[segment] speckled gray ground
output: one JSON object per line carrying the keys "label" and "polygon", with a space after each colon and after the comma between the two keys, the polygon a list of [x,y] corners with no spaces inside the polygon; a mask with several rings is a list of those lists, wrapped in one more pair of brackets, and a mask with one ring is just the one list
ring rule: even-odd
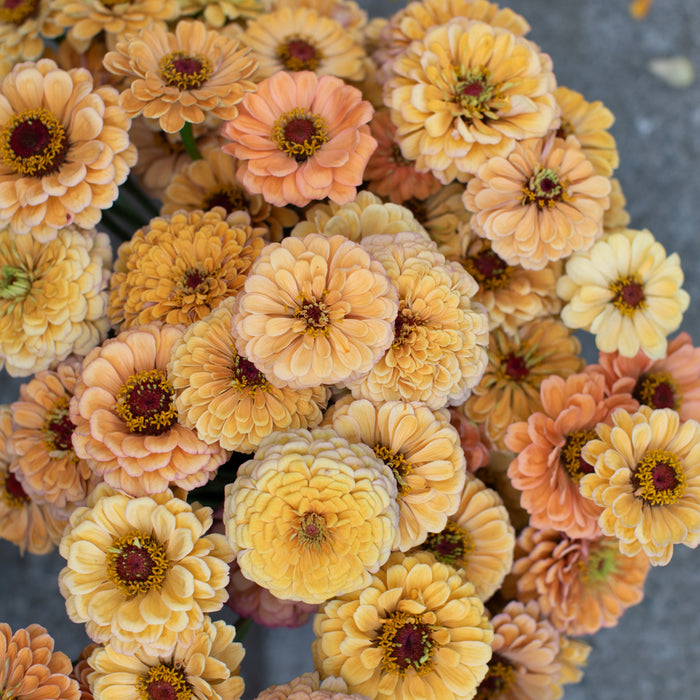
{"label": "speckled gray ground", "polygon": [[[686,277],[685,287],[696,301],[700,296],[700,227],[696,211],[700,192],[696,168],[700,151],[700,94],[697,83],[683,90],[672,88],[647,70],[650,59],[682,55],[690,59],[700,73],[700,4],[695,0],[657,0],[648,18],[640,23],[629,18],[628,0],[511,0],[510,6],[526,16],[533,28],[530,36],[552,56],[559,83],[581,92],[590,100],[601,99],[618,117],[613,130],[622,159],[617,173],[626,194],[634,228],[649,228],[668,250],[680,253]],[[583,683],[566,689],[567,700],[647,700],[680,697],[698,697],[700,675],[700,554],[680,546],[668,567],[651,570],[643,603],[625,613],[617,628],[601,631],[592,640],[593,650]],[[81,628],[67,620],[56,580],[63,561],[57,556],[21,558],[13,546],[0,541],[0,618],[15,628],[36,621],[46,626],[57,640],[57,647],[74,657],[86,641]],[[245,644],[249,651],[244,666],[249,698],[268,683],[285,681],[311,667],[309,648],[312,636],[309,626],[300,630],[251,630]],[[700,307],[692,303],[682,326],[700,342]],[[8,402],[16,399],[18,383],[0,375],[0,400]],[[363,2],[375,15],[392,13],[401,6],[397,1]]]}

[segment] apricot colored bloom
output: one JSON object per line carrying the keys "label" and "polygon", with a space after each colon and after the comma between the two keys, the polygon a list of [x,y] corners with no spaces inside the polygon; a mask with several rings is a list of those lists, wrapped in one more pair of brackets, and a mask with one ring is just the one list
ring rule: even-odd
{"label": "apricot colored bloom", "polygon": [[280,71],[311,71],[319,75],[331,75],[347,81],[356,81],[364,79],[364,49],[338,22],[309,8],[297,6],[282,6],[249,22],[241,36],[241,42],[252,49],[252,53],[258,62],[260,77],[267,78]]}
{"label": "apricot colored bloom", "polygon": [[407,231],[413,231],[427,237],[425,230],[410,210],[403,206],[390,202],[385,202],[368,190],[361,190],[351,202],[341,205],[332,202],[315,204],[305,212],[305,220],[298,223],[293,229],[291,235],[301,238],[310,233],[319,233],[327,236],[342,235],[355,242],[360,242],[366,237],[377,233],[388,234],[395,234]]}
{"label": "apricot colored bloom", "polygon": [[181,14],[185,16],[201,14],[202,20],[210,27],[220,29],[224,27],[235,20],[245,20],[254,18],[266,11],[266,7],[269,3],[267,0],[179,0]]}
{"label": "apricot colored bloom", "polygon": [[582,640],[569,637],[561,634],[560,639],[561,645],[558,660],[561,665],[561,675],[560,680],[562,685],[576,683],[580,682],[583,676],[583,669],[587,664],[590,653],[592,648],[590,644]]}
{"label": "apricot colored bloom", "polygon": [[457,431],[460,438],[460,443],[466,459],[467,472],[474,473],[480,468],[488,464],[490,456],[490,441],[482,435],[477,426],[470,421],[463,412],[460,407],[449,407],[450,419],[451,424]]}
{"label": "apricot colored bloom", "polygon": [[369,127],[379,145],[370,158],[365,171],[364,177],[372,191],[381,196],[387,197],[393,202],[400,204],[411,198],[424,199],[441,188],[441,182],[430,173],[420,173],[416,171],[414,163],[403,157],[395,140],[395,128],[387,109],[376,113]]}
{"label": "apricot colored bloom", "polygon": [[610,177],[619,164],[619,156],[614,137],[608,132],[615,120],[614,115],[600,101],[588,102],[580,93],[560,85],[554,92],[555,98],[561,109],[561,124],[557,132],[557,136],[565,138],[571,135],[576,137],[586,157],[592,164],[597,174]]}
{"label": "apricot colored bloom", "polygon": [[13,632],[9,625],[3,622],[0,626],[0,667],[2,671],[0,678],[0,698],[20,698],[24,700],[79,700],[80,696],[77,681],[69,677],[72,670],[72,664],[64,652],[54,651],[54,640],[43,626],[31,624],[25,628],[21,628]]}
{"label": "apricot colored bloom", "polygon": [[227,536],[237,555],[237,562],[244,576],[267,588],[275,597],[317,604],[330,598],[368,585],[372,574],[386,561],[396,535],[398,512],[395,483],[390,468],[365,445],[352,443],[328,428],[315,428],[309,431],[301,429],[280,432],[263,439],[253,458],[240,466],[235,482],[226,486],[225,519]]}
{"label": "apricot colored bloom", "polygon": [[439,244],[450,243],[455,236],[471,235],[470,219],[472,214],[466,210],[463,204],[462,199],[465,187],[462,183],[455,182],[442,187],[435,193],[423,200],[419,200],[412,197],[404,202],[404,206],[409,209],[435,242]]}
{"label": "apricot colored bloom", "polygon": [[512,573],[516,580],[518,599],[524,601],[536,600],[543,612],[562,634],[578,635],[593,634],[602,628],[615,626],[626,609],[642,601],[644,585],[649,568],[649,558],[642,552],[629,556],[621,553],[616,538],[600,537],[592,539],[571,538],[556,530],[539,530],[528,525],[518,537],[517,556]]}
{"label": "apricot colored bloom", "polygon": [[484,601],[489,599],[500,587],[512,564],[515,535],[508,513],[498,492],[489,488],[478,478],[471,476],[466,481],[457,510],[450,516],[444,529],[440,532],[429,535],[420,548],[432,553],[437,560],[462,570],[466,579],[474,584],[476,595]]}
{"label": "apricot colored bloom", "polygon": [[139,650],[132,653],[120,653],[109,643],[95,649],[89,659],[89,664],[94,670],[88,676],[95,700],[107,700],[116,696],[123,700],[140,700],[144,698],[173,698],[186,697],[195,700],[239,700],[243,695],[244,683],[239,673],[240,665],[244,655],[243,645],[233,642],[236,632],[236,628],[220,620],[214,622],[205,614],[202,625],[195,633],[194,639],[185,643],[177,643],[171,652],[154,654]]}
{"label": "apricot colored bloom", "polygon": [[423,38],[410,44],[391,65],[392,75],[384,86],[384,100],[397,127],[396,135],[403,157],[416,162],[417,171],[431,171],[444,185],[455,179],[464,181],[492,156],[507,156],[518,140],[544,136],[548,130],[558,127],[558,109],[552,93],[555,83],[550,58],[539,51],[535,44],[505,29],[459,17],[428,30]]}
{"label": "apricot colored bloom", "polygon": [[700,349],[693,346],[692,339],[688,333],[682,332],[668,343],[666,357],[652,361],[641,349],[634,358],[626,358],[618,353],[599,353],[599,365],[593,366],[604,373],[610,392],[628,390],[640,404],[649,406],[653,409],[670,408],[678,412],[682,421],[693,419],[700,422]]}
{"label": "apricot colored bloom", "polygon": [[278,241],[283,237],[283,228],[293,226],[298,220],[298,216],[291,209],[274,207],[267,203],[261,195],[248,193],[238,181],[235,175],[239,161],[221,151],[221,140],[215,144],[201,149],[202,158],[188,163],[180,172],[174,173],[162,197],[163,203],[161,209],[161,215],[172,215],[182,209],[207,211],[217,206],[223,207],[227,215],[239,210],[246,210],[250,216],[252,226],[269,228],[269,238]]}
{"label": "apricot colored bloom", "polygon": [[15,458],[9,448],[9,441],[13,432],[12,413],[9,406],[3,404],[0,408],[0,538],[8,541],[18,546],[22,555],[26,551],[32,554],[45,554],[51,551],[60,540],[63,529],[68,519],[68,515],[45,504],[38,503],[26,493],[21,483],[11,470]]}
{"label": "apricot colored bloom", "polygon": [[566,273],[557,282],[557,293],[566,303],[561,312],[562,321],[570,328],[582,328],[594,334],[597,348],[603,352],[617,352],[626,357],[634,357],[641,348],[653,360],[664,358],[667,350],[667,336],[680,326],[683,312],[689,307],[690,295],[681,288],[684,278],[677,252],[668,257],[664,248],[648,230],[626,229],[607,234],[588,251],[574,254],[566,263]]}
{"label": "apricot colored bloom", "polygon": [[534,270],[542,269],[550,262],[568,257],[573,251],[588,250],[603,233],[603,215],[609,204],[610,181],[605,177],[597,175],[575,138],[559,139],[551,136],[546,139],[529,139],[519,142],[507,157],[495,156],[479,167],[474,178],[469,181],[463,200],[466,208],[474,213],[471,220],[472,226],[478,234],[489,239],[493,249],[506,263]]}
{"label": "apricot colored bloom", "polygon": [[267,229],[252,226],[248,212],[236,211],[228,215],[220,206],[208,211],[179,211],[171,216],[154,218],[119,247],[115,270],[110,283],[109,317],[116,329],[124,330],[153,322],[186,325],[203,318],[225,298],[236,295],[241,289],[252,264],[264,246]]}
{"label": "apricot colored bloom", "polygon": [[76,456],[87,460],[93,471],[113,487],[134,495],[164,492],[172,483],[188,491],[206,483],[229,455],[217,444],[211,446],[199,438],[196,433],[178,422],[172,384],[167,380],[166,369],[174,347],[183,335],[183,327],[149,325],[125,331],[96,348],[85,358],[73,397],[70,402],[70,419],[75,425],[72,438]]}
{"label": "apricot colored bloom", "polygon": [[11,405],[14,426],[9,445],[14,456],[12,471],[23,487],[37,503],[52,504],[61,509],[84,504],[87,495],[96,482],[94,475],[86,461],[77,457],[73,449],[71,437],[74,427],[69,415],[69,401],[72,396],[81,364],[74,357],[58,364],[55,370],[46,370],[36,374],[28,383],[20,385],[20,399]]}
{"label": "apricot colored bloom", "polygon": [[347,684],[341,678],[329,677],[320,682],[319,675],[316,671],[312,673],[305,673],[285,684],[271,686],[256,696],[255,700],[367,700],[366,696],[353,693],[347,694]]}
{"label": "apricot colored bloom", "polygon": [[700,542],[700,425],[694,420],[681,422],[677,413],[671,409],[654,409],[642,405],[637,413],[631,414],[621,408],[612,414],[612,425],[602,424],[597,425],[598,438],[588,442],[581,457],[595,468],[595,472],[585,475],[580,482],[581,493],[604,509],[599,519],[600,527],[605,535],[618,537],[621,552],[630,556],[644,550],[653,565],[665,565],[670,561],[674,544],[684,544],[694,549]]}
{"label": "apricot colored bloom", "polygon": [[0,82],[0,225],[7,225],[14,234],[30,234],[42,243],[56,238],[58,230],[72,223],[84,229],[94,227],[101,220],[101,210],[111,206],[136,159],[136,149],[129,143],[128,130],[131,122],[117,103],[118,95],[114,88],[107,86],[93,87],[92,75],[85,69],[61,70],[51,59],[42,59],[36,62],[19,64]]}
{"label": "apricot colored bloom", "polygon": [[53,24],[52,10],[53,2],[49,0],[20,0],[16,2],[4,2],[0,8],[0,43],[4,56],[13,63],[40,58],[44,50],[44,43],[42,35],[54,35],[61,32]]}
{"label": "apricot colored bloom", "polygon": [[305,625],[316,611],[319,606],[289,599],[285,600],[275,597],[269,590],[246,578],[242,573],[238,565],[235,561],[231,563],[230,580],[228,587],[229,598],[226,605],[242,618],[250,618],[255,622],[269,628],[287,627],[294,628]]}
{"label": "apricot colored bloom", "polygon": [[473,299],[485,307],[488,314],[490,330],[500,327],[509,334],[515,334],[520,326],[535,319],[557,314],[561,307],[561,301],[556,294],[556,282],[563,269],[562,263],[558,261],[551,262],[539,270],[531,270],[518,265],[509,265],[494,250],[489,240],[475,235],[471,231],[465,230],[452,236],[449,242],[442,245],[439,249],[448,259],[458,262],[471,274],[480,286]]}
{"label": "apricot colored bloom", "polygon": [[435,560],[431,554],[420,552],[407,556],[395,551],[366,588],[328,601],[314,618],[315,640],[312,645],[314,664],[321,677],[340,676],[346,681],[350,692],[357,692],[379,700],[412,700],[416,698],[432,698],[469,700],[486,673],[493,637],[492,628],[481,601],[474,593],[474,587],[452,568]]}
{"label": "apricot colored bloom", "polygon": [[303,238],[291,237],[265,247],[255,262],[237,299],[232,323],[238,353],[250,361],[276,386],[288,385],[296,389],[360,378],[370,370],[392,342],[394,321],[398,310],[396,291],[381,265],[361,246],[340,235],[327,237],[319,234],[309,234]]}
{"label": "apricot colored bloom", "polygon": [[105,54],[104,65],[112,73],[132,79],[130,87],[122,92],[119,98],[120,104],[132,118],[140,114],[158,120],[162,130],[169,133],[180,131],[186,122],[199,124],[210,114],[221,119],[233,119],[238,113],[237,105],[245,93],[255,89],[255,84],[249,80],[255,73],[258,64],[238,42],[214,30],[207,30],[202,22],[181,20],[172,32],[168,32],[164,26],[154,24],[142,30],[137,37],[132,36],[117,42],[116,49]]}
{"label": "apricot colored bloom", "polygon": [[355,400],[347,396],[335,404],[324,419],[324,425],[329,425],[340,435],[352,442],[366,444],[390,469],[396,482],[399,511],[398,533],[392,548],[405,551],[422,543],[428,534],[440,532],[446,525],[448,516],[457,509],[466,474],[466,465],[458,434],[451,424],[447,409],[432,410],[420,402],[387,401],[382,403],[373,403],[367,399]]}
{"label": "apricot colored bloom", "polygon": [[405,232],[394,235],[378,234],[364,238],[362,244],[372,255],[380,260],[399,295],[399,312],[394,323],[394,336],[389,348],[365,377],[347,384],[355,398],[366,398],[378,402],[390,400],[422,401],[432,409],[461,403],[481,377],[486,364],[487,318],[481,307],[471,302],[478,288],[472,277],[458,264],[449,262],[438,252],[436,244],[415,233]]}
{"label": "apricot colored bloom", "polygon": [[505,445],[517,455],[508,468],[508,475],[515,487],[521,491],[520,503],[530,514],[530,524],[538,528],[559,530],[574,538],[591,538],[600,535],[598,518],[602,510],[588,499],[583,498],[579,490],[579,482],[583,475],[592,472],[592,467],[581,458],[581,450],[588,441],[596,437],[595,427],[608,419],[614,409],[621,407],[635,411],[637,404],[628,392],[607,396],[605,377],[600,373],[586,372],[569,376],[565,379],[556,375],[544,379],[540,387],[541,409],[510,425],[505,436]]}
{"label": "apricot colored bloom", "polygon": [[223,150],[241,161],[237,174],[238,179],[249,192],[263,195],[266,201],[276,206],[291,204],[301,206],[326,197],[339,204],[346,204],[354,199],[369,157],[377,145],[368,125],[373,113],[371,103],[362,100],[362,92],[331,75],[319,76],[310,71],[289,72],[281,71],[257,84],[257,93],[248,93],[240,103],[239,116],[223,126],[222,134],[233,142],[224,146]]}
{"label": "apricot colored bloom", "polygon": [[358,38],[362,38],[368,23],[367,11],[360,6],[355,0],[271,0],[271,4],[274,9],[279,9],[283,7],[300,7],[312,9],[322,16],[331,18],[340,24],[345,30]]}
{"label": "apricot colored bloom", "polygon": [[60,552],[68,563],[59,574],[59,587],[65,599],[68,615],[73,622],[85,623],[87,633],[95,642],[108,642],[116,652],[132,655],[138,651],[155,656],[166,656],[173,653],[177,645],[188,646],[194,642],[203,625],[204,614],[220,610],[227,596],[228,564],[234,556],[222,534],[205,534],[212,524],[211,509],[188,504],[168,490],[156,495],[135,498],[116,491],[103,482],[90,493],[87,506],[74,511],[61,541]]}
{"label": "apricot colored bloom", "polygon": [[510,336],[498,327],[490,334],[488,357],[488,364],[481,380],[463,406],[464,413],[475,422],[484,424],[486,434],[499,449],[503,449],[506,431],[511,423],[525,420],[533,413],[541,410],[540,387],[543,380],[553,374],[566,377],[583,369],[584,361],[579,355],[580,343],[562,323],[553,319],[539,319],[523,325],[515,336]]}
{"label": "apricot colored bloom", "polygon": [[542,613],[536,602],[524,604],[517,601],[510,601],[501,612],[492,618],[494,637],[492,644],[493,654],[489,663],[488,673],[480,685],[475,696],[475,700],[555,700],[562,695],[560,676],[561,668],[558,658],[560,650],[560,635]]}
{"label": "apricot colored bloom", "polygon": [[88,663],[88,659],[92,653],[99,645],[93,642],[91,642],[82,649],[77,660],[74,664],[70,677],[77,681],[80,691],[79,700],[94,700],[94,698],[88,682],[88,677],[92,670]]}
{"label": "apricot colored bloom", "polygon": [[175,391],[174,404],[182,424],[195,431],[199,438],[210,444],[219,444],[226,450],[252,453],[258,446],[262,438],[278,430],[313,427],[319,424],[329,396],[329,389],[319,386],[302,389],[277,388],[248,360],[237,353],[231,329],[234,298],[227,298],[210,315],[190,326],[181,341],[175,347],[168,366],[168,377]]}
{"label": "apricot colored bloom", "polygon": [[93,232],[82,233],[72,225],[59,231],[54,239],[43,244],[28,236],[16,236],[6,229],[0,232],[0,368],[4,367],[11,376],[27,376],[44,370],[73,354],[83,356],[106,337],[109,327],[107,316],[107,286],[112,255],[108,234]]}

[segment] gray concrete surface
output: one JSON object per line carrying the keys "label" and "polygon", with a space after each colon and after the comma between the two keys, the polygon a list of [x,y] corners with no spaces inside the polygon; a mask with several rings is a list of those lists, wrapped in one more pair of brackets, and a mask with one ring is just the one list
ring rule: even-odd
{"label": "gray concrete surface", "polygon": [[[697,209],[700,192],[697,169],[700,153],[700,92],[697,83],[680,91],[651,74],[646,66],[651,59],[681,55],[689,58],[700,74],[700,2],[696,0],[656,0],[648,19],[639,23],[628,16],[628,0],[511,0],[509,5],[526,16],[533,28],[530,36],[552,56],[559,83],[583,93],[590,100],[601,99],[618,117],[613,130],[622,159],[617,173],[626,194],[634,228],[649,228],[668,250],[680,253],[686,277],[685,287],[695,301],[700,299],[700,224]],[[601,631],[591,639],[593,649],[583,683],[566,688],[566,700],[650,700],[700,697],[700,553],[680,546],[668,567],[651,570],[643,603],[629,610],[615,629]],[[74,657],[86,641],[80,627],[67,621],[55,578],[63,563],[59,556],[21,558],[13,546],[0,541],[0,619],[15,628],[35,621],[45,625],[57,639],[57,647]],[[283,682],[311,667],[309,647],[312,636],[309,626],[300,630],[272,631],[253,629],[246,640],[247,658],[244,665],[249,697],[268,684]],[[682,325],[700,343],[700,307],[694,300]],[[0,375],[0,401],[10,402],[17,396],[17,382]],[[364,3],[375,14],[393,13],[402,3],[389,0]]]}

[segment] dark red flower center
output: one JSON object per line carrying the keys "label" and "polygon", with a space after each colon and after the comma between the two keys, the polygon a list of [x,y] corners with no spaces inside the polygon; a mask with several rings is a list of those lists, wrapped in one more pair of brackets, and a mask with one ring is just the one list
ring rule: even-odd
{"label": "dark red flower center", "polygon": [[195,696],[182,668],[178,665],[173,666],[168,664],[160,663],[159,665],[149,668],[147,673],[140,675],[135,686],[140,700],[190,700]]}
{"label": "dark red flower center", "polygon": [[[321,300],[309,299],[302,299],[300,304],[295,310],[294,317],[301,319],[305,322],[305,327],[304,332],[315,336],[319,334],[327,335],[329,333],[330,317],[330,308]],[[325,296],[325,291],[322,296]]]}
{"label": "dark red flower center", "polygon": [[153,435],[159,435],[170,429],[177,420],[177,413],[173,403],[174,394],[173,389],[163,371],[155,369],[142,372],[131,376],[119,392],[115,409],[117,413],[126,423],[129,430],[134,433]]}
{"label": "dark red flower center", "polygon": [[39,0],[3,0],[0,4],[0,22],[8,24],[13,23],[19,25],[29,18],[38,16]]}
{"label": "dark red flower center", "polygon": [[478,79],[463,83],[460,87],[460,93],[463,95],[477,97],[481,95],[484,91],[485,86],[482,79]]}
{"label": "dark red flower center", "polygon": [[411,615],[402,611],[393,611],[379,630],[375,641],[376,645],[383,649],[382,665],[386,670],[403,676],[409,668],[420,674],[428,672],[431,667],[431,658],[436,645],[432,637],[433,626],[423,622],[422,615]]}
{"label": "dark red flower center", "polygon": [[314,114],[300,108],[296,108],[278,118],[273,126],[272,137],[282,151],[299,162],[304,162],[323,146],[328,140],[328,130],[326,120],[319,114]]}
{"label": "dark red flower center", "polygon": [[8,473],[5,479],[4,487],[11,500],[18,505],[22,503],[30,502],[30,500],[18,479],[12,473]]}
{"label": "dark red flower center", "polygon": [[525,358],[514,353],[511,353],[504,358],[503,368],[507,376],[515,381],[519,381],[527,377],[530,373],[527,363]]}
{"label": "dark red flower center", "polygon": [[441,562],[455,566],[465,561],[474,548],[473,540],[467,531],[449,519],[446,526],[440,533],[430,533],[421,548],[431,552]]}
{"label": "dark red flower center", "polygon": [[665,372],[651,372],[640,375],[635,385],[633,392],[633,396],[641,404],[649,406],[654,409],[670,408],[674,410],[678,411],[682,402],[679,387],[671,375]]}
{"label": "dark red flower center", "polygon": [[187,54],[181,51],[175,51],[164,56],[159,60],[160,75],[164,83],[170,87],[176,87],[181,90],[197,89],[208,80],[213,73],[213,65],[210,59],[205,56]]}
{"label": "dark red flower center", "polygon": [[241,390],[247,387],[252,391],[256,390],[257,388],[266,389],[269,385],[265,375],[255,367],[255,365],[245,358],[236,354],[234,360],[232,369],[233,377],[233,382],[238,389]]}
{"label": "dark red flower center", "polygon": [[618,279],[611,283],[609,288],[613,295],[612,302],[623,315],[628,316],[632,315],[637,311],[643,309],[646,305],[646,299],[644,289],[640,279],[634,274]]}
{"label": "dark red flower center", "polygon": [[72,435],[75,427],[66,411],[49,420],[47,424],[47,432],[49,433],[54,449],[61,451],[72,450]]}
{"label": "dark red flower center", "polygon": [[147,690],[148,694],[152,700],[177,700],[177,691],[168,681],[163,680],[153,682],[148,685]]}
{"label": "dark red flower center", "polygon": [[308,70],[313,71],[318,67],[323,55],[308,39],[297,35],[289,38],[284,44],[280,45],[278,52],[278,58],[287,70],[294,71]]}
{"label": "dark red flower center", "polygon": [[631,483],[635,490],[635,496],[652,506],[668,505],[676,503],[684,496],[687,486],[683,464],[680,459],[675,453],[664,450],[651,450],[646,453],[632,474]]}
{"label": "dark red flower center", "polygon": [[486,248],[476,254],[465,259],[464,263],[467,270],[483,288],[488,290],[501,288],[506,286],[512,274],[512,268],[490,248]]}
{"label": "dark red flower center", "polygon": [[521,204],[525,205],[534,204],[540,209],[554,207],[557,202],[562,201],[567,201],[569,198],[565,181],[562,181],[557,171],[550,168],[540,168],[529,179],[523,186],[522,193]]}
{"label": "dark red flower center", "polygon": [[300,543],[306,546],[320,546],[327,540],[327,531],[326,520],[324,516],[315,512],[308,512],[301,516],[297,533],[297,537]]}
{"label": "dark red flower center", "polygon": [[108,550],[107,561],[107,576],[118,589],[128,598],[134,595],[147,592],[152,589],[159,589],[164,581],[168,565],[164,548],[150,536],[142,532],[133,531],[121,538],[115,539]]}
{"label": "dark red flower center", "polygon": [[227,215],[234,211],[245,209],[245,198],[242,191],[238,188],[234,186],[224,186],[215,190],[208,195],[204,200],[205,209],[211,209],[217,206],[223,207]]}
{"label": "dark red flower center", "polygon": [[297,144],[302,144],[305,142],[310,140],[315,134],[315,126],[311,119],[301,118],[299,119],[294,119],[287,123],[284,129],[284,135],[287,140]]}
{"label": "dark red flower center", "polygon": [[513,664],[500,654],[494,653],[488,665],[488,671],[478,688],[475,700],[490,700],[498,698],[512,685],[515,680],[515,670]]}
{"label": "dark red flower center", "polygon": [[132,545],[127,545],[122,549],[118,558],[116,566],[117,572],[121,580],[130,583],[146,581],[152,574],[154,567],[154,562],[149,552],[145,549]]}
{"label": "dark red flower center", "polygon": [[186,272],[185,277],[185,286],[193,290],[197,288],[206,278],[205,274],[200,270],[195,269],[191,269]]}

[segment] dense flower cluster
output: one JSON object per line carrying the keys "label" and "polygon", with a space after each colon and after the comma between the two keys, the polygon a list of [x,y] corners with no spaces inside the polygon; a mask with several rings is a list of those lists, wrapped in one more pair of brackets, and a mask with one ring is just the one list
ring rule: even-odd
{"label": "dense flower cluster", "polygon": [[[675,545],[700,545],[700,351],[686,332],[672,338],[690,302],[677,253],[669,254],[649,230],[632,229],[616,171],[619,161],[609,109],[556,82],[552,59],[529,36],[527,19],[488,0],[414,0],[387,19],[370,20],[355,0],[0,0],[0,371],[27,378],[16,400],[0,407],[0,536],[33,556],[58,549],[65,562],[57,580],[69,617],[92,638],[74,669],[39,624],[14,631],[0,621],[0,698],[31,700],[236,700],[244,696],[242,638],[250,624],[297,628],[313,618],[312,670],[258,692],[258,700],[552,700],[580,678],[591,646],[577,637],[611,626],[641,599],[649,567],[668,563]],[[584,360],[577,331],[590,331],[600,352],[595,365]],[[216,616],[225,604],[237,617],[235,627]],[[114,251],[107,231],[122,242]]]}

